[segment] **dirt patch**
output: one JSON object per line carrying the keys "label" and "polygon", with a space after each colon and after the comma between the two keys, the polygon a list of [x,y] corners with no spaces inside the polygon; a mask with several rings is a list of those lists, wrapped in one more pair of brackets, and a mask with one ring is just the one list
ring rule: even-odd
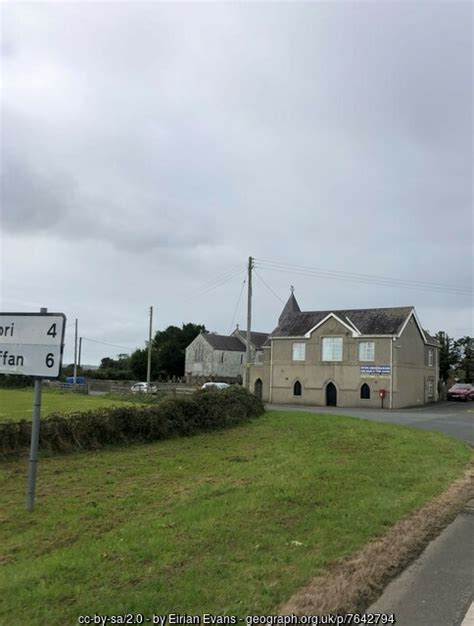
{"label": "dirt patch", "polygon": [[474,466],[471,466],[462,477],[451,484],[447,490],[432,500],[411,516],[395,524],[384,536],[369,543],[353,557],[335,564],[326,574],[314,578],[309,585],[297,593],[279,609],[279,615],[313,615],[328,613],[362,612],[378,597],[388,582],[392,579],[423,551],[427,544],[439,534],[456,516],[463,508],[468,500],[474,497]]}

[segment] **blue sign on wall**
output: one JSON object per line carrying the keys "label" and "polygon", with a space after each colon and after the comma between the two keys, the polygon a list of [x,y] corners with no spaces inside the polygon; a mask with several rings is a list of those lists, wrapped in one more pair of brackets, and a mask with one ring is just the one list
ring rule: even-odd
{"label": "blue sign on wall", "polygon": [[360,366],[360,378],[389,378],[391,374],[391,366]]}

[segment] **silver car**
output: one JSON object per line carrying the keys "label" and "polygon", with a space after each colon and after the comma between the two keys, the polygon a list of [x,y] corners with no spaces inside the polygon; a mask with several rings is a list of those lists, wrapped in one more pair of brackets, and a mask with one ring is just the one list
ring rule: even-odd
{"label": "silver car", "polygon": [[158,391],[157,386],[151,383],[150,384],[145,382],[140,382],[133,384],[130,390],[133,393],[155,393]]}
{"label": "silver car", "polygon": [[213,389],[220,390],[229,388],[231,386],[230,385],[224,382],[207,382],[202,385],[201,389],[208,389],[206,390]]}

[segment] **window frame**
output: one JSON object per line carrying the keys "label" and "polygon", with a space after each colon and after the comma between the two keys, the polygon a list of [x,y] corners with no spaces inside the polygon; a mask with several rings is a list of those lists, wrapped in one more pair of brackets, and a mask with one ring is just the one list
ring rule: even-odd
{"label": "window frame", "polygon": [[195,357],[194,359],[196,363],[204,362],[203,361],[203,346],[200,344],[196,347],[195,352]]}
{"label": "window frame", "polygon": [[428,367],[433,367],[434,365],[434,349],[430,348],[429,350],[428,348]]}
{"label": "window frame", "polygon": [[[358,344],[358,358],[359,362],[375,362],[375,341],[360,341]],[[372,358],[362,358],[361,354],[361,350],[362,346],[365,346],[365,356],[367,356],[367,346],[372,346]]]}
{"label": "window frame", "polygon": [[[306,360],[306,343],[304,342],[296,342],[292,343],[292,361],[296,361],[300,362]],[[302,357],[300,356],[295,356],[295,348],[299,349],[302,353]]]}
{"label": "window frame", "polygon": [[[328,336],[322,337],[321,344],[321,362],[343,362],[343,356],[344,344],[342,336]],[[334,342],[336,339],[340,341],[340,358],[334,358],[334,343],[331,344],[332,358],[325,358],[325,341],[330,340]]]}

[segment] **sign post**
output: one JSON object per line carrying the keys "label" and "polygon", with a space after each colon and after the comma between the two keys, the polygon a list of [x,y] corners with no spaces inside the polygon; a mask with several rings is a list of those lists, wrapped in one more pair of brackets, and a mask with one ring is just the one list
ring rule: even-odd
{"label": "sign post", "polygon": [[27,492],[26,507],[29,512],[33,511],[34,506],[38,456],[41,406],[42,384],[42,378],[54,379],[59,377],[62,360],[66,317],[61,313],[48,313],[46,308],[42,308],[39,313],[0,313],[0,373],[22,375],[35,377],[34,396]]}
{"label": "sign post", "polygon": [[32,424],[29,462],[28,471],[27,496],[26,503],[26,507],[29,512],[33,512],[35,497],[36,481],[38,458],[39,435],[40,429],[41,400],[42,392],[42,379],[36,379],[34,387],[34,398]]}

